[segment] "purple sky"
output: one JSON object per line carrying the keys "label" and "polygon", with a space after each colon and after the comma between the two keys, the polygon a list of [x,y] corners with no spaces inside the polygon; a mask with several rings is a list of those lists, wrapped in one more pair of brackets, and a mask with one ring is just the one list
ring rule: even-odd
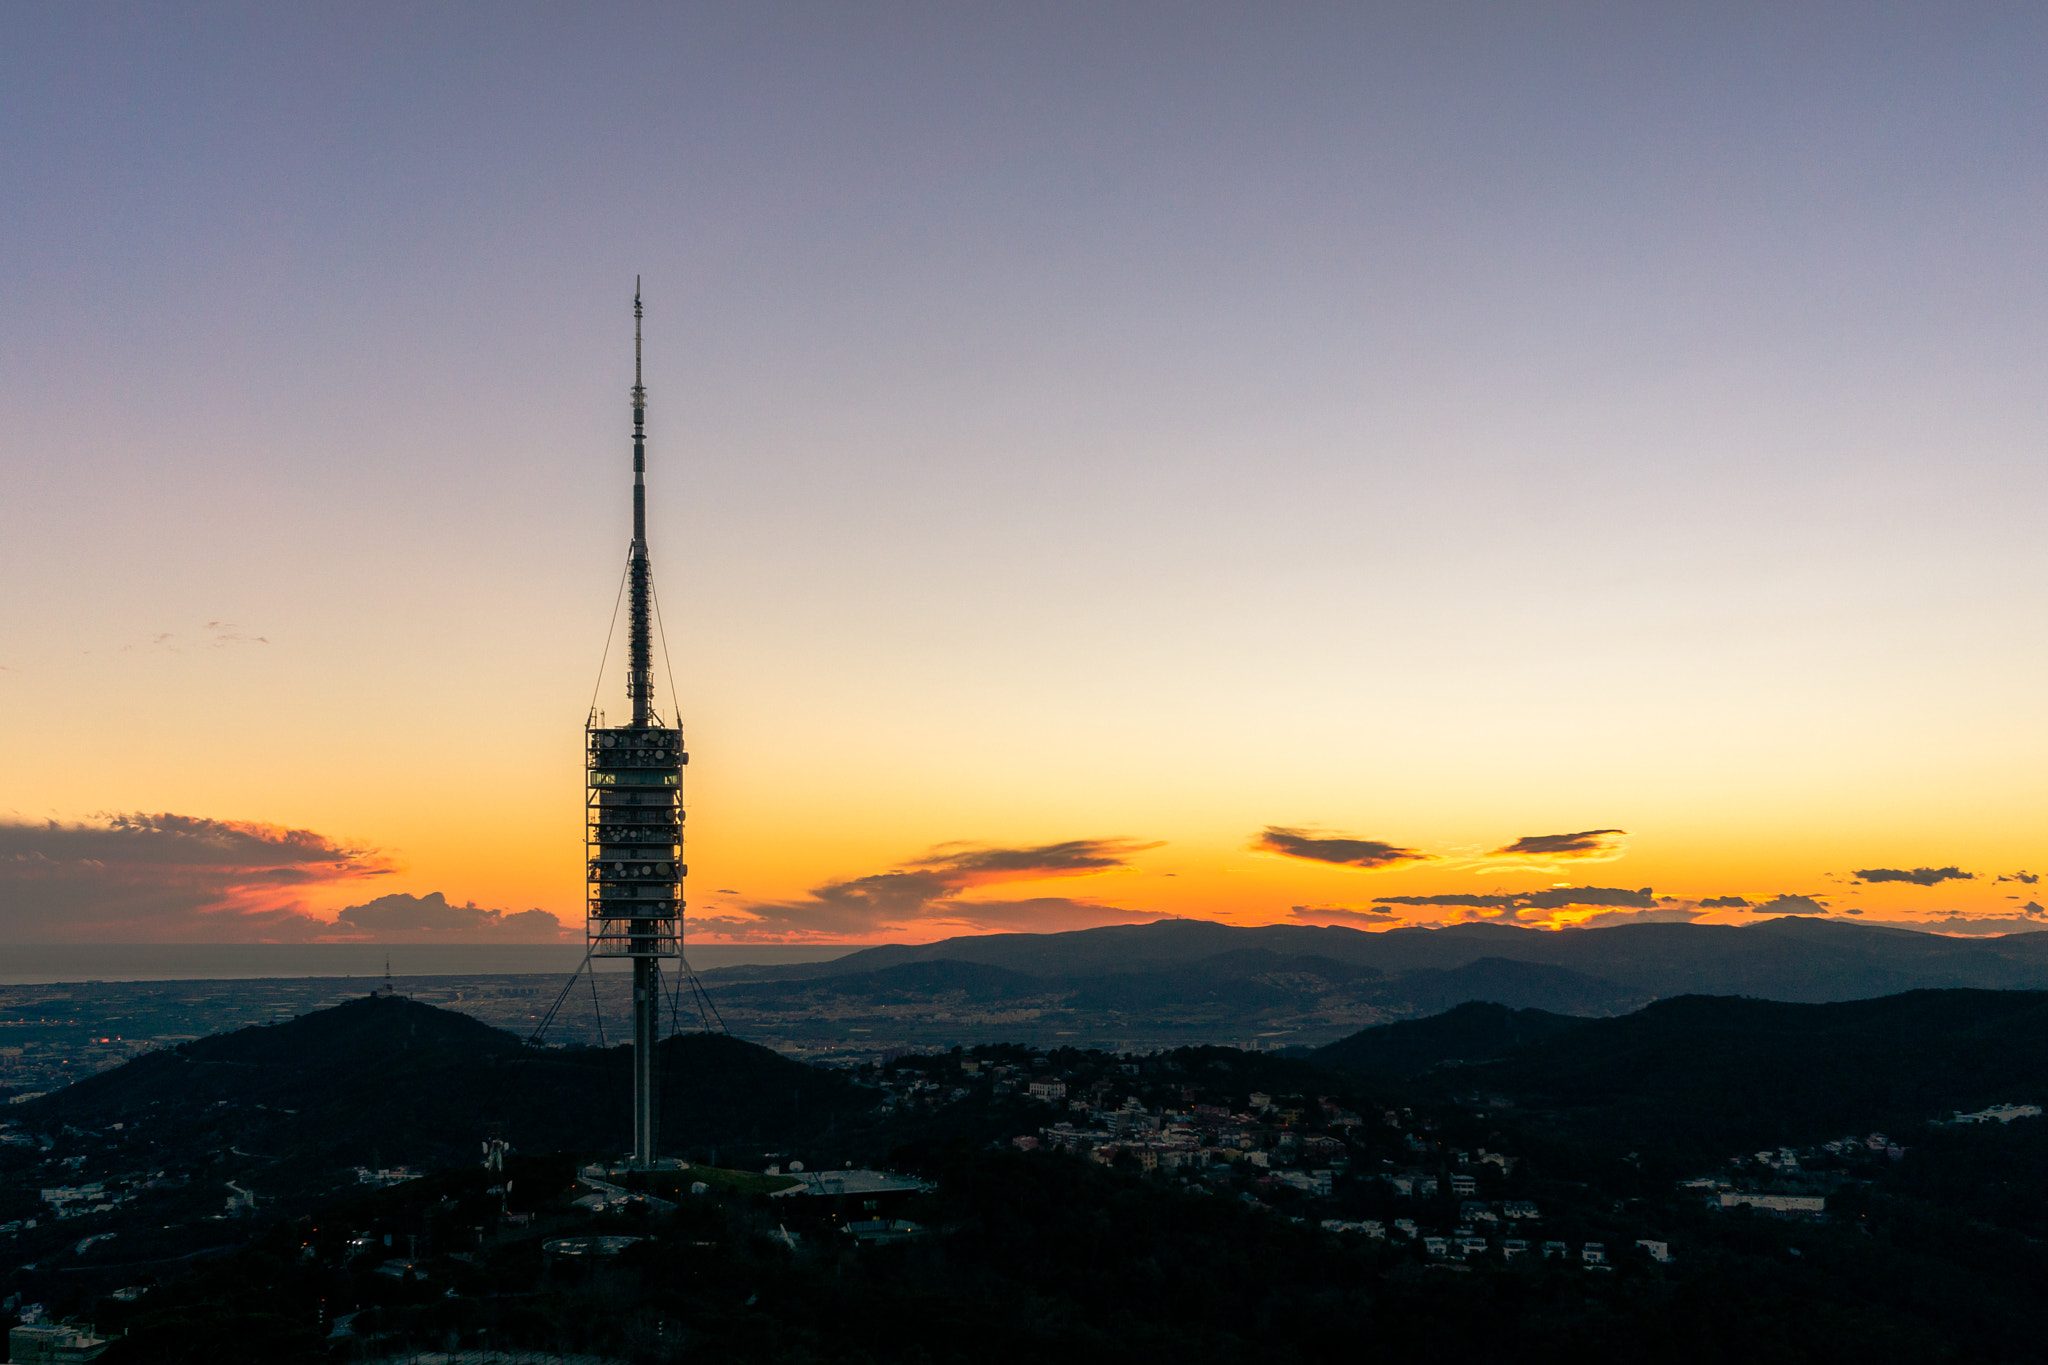
{"label": "purple sky", "polygon": [[[1447,863],[1545,831],[1631,830],[1626,879],[1690,895],[1817,893],[1854,866],[2016,868],[2042,859],[2043,356],[2047,13],[2035,5],[97,6],[0,9],[0,818],[89,822],[110,811],[279,824],[380,853],[399,892],[573,916],[579,892],[573,766],[623,542],[630,282],[647,277],[655,560],[696,748],[692,864],[734,914],[907,865],[936,846],[1129,839],[1166,850],[1116,884],[1119,905],[1255,920],[1385,892],[1471,891]],[[1268,825],[1439,850],[1435,866],[1275,872],[1247,842]],[[1885,889],[1899,912],[2008,909],[1983,883]]]}

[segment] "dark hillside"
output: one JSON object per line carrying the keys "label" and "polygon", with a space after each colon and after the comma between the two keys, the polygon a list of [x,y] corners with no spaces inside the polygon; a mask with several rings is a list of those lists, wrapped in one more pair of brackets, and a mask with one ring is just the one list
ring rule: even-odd
{"label": "dark hillside", "polygon": [[1815,1005],[1693,996],[1661,1001],[1625,1018],[1592,1021],[1482,1066],[1441,1074],[1444,1086],[1505,1093],[1575,1142],[1657,1154],[1680,1164],[1712,1163],[1760,1145],[1799,1144],[1870,1130],[1899,1130],[1997,1102],[2048,1102],[2048,992],[1915,991],[1882,999]]}
{"label": "dark hillside", "polygon": [[1307,1060],[1334,1069],[1368,1075],[1414,1076],[1446,1064],[1463,1065],[1500,1058],[1528,1045],[1550,1039],[1588,1024],[1588,1020],[1532,1009],[1516,1010],[1500,1004],[1473,1002],[1428,1019],[1405,1021],[1361,1031],[1352,1037],[1314,1051]]}

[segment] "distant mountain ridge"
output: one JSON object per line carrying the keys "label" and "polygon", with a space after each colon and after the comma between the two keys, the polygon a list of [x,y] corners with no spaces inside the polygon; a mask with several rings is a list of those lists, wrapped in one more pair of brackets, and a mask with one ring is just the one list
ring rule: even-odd
{"label": "distant mountain ridge", "polygon": [[1786,917],[1737,926],[1655,923],[1553,931],[1487,923],[1370,932],[1348,928],[1286,925],[1241,927],[1196,920],[1174,920],[1055,933],[963,936],[928,944],[877,946],[826,963],[721,969],[702,974],[707,983],[816,980],[937,962],[972,963],[1041,978],[1070,980],[1167,972],[1231,954],[1262,950],[1281,958],[1314,958],[1394,976],[1426,971],[1457,972],[1485,959],[1551,966],[1642,998],[1686,994],[1740,995],[1807,1003],[1867,998],[1918,989],[2048,989],[2048,933],[1966,938],[1804,917]]}

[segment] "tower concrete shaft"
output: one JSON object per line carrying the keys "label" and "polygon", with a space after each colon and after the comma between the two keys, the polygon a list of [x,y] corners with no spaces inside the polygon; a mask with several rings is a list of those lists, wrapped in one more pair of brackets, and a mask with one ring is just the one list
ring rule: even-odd
{"label": "tower concrete shaft", "polygon": [[640,1169],[651,1169],[657,1160],[657,1126],[656,1059],[661,997],[659,958],[637,954],[633,959],[633,1034],[632,1057],[633,1081],[633,1164]]}

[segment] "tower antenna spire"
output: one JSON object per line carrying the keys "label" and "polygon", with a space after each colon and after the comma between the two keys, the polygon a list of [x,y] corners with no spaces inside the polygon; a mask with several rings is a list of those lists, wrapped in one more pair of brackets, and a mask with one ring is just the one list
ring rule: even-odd
{"label": "tower antenna spire", "polygon": [[681,769],[687,762],[679,725],[664,724],[653,708],[651,653],[651,568],[646,531],[645,420],[640,279],[635,276],[635,373],[631,396],[633,423],[633,530],[628,569],[630,597],[627,687],[631,708],[630,724],[606,728],[593,715],[586,727],[587,942],[591,958],[627,957],[633,964],[633,1165],[646,1170],[657,1161],[655,1050],[658,1042],[661,959],[680,957],[683,896]]}
{"label": "tower antenna spire", "polygon": [[641,321],[643,314],[639,279],[637,275],[634,302],[635,334],[635,382],[631,392],[633,419],[633,535],[630,564],[629,646],[628,692],[632,708],[632,726],[643,727],[655,723],[651,661],[650,596],[651,569],[646,536],[645,457],[645,419],[646,393],[642,378]]}

